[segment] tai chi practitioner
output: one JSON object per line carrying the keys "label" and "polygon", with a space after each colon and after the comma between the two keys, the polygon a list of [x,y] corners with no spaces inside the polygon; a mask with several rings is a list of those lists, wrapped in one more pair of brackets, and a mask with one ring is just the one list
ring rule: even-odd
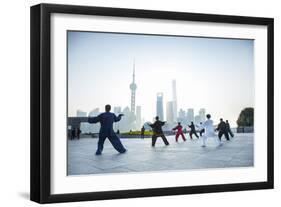
{"label": "tai chi practitioner", "polygon": [[228,142],[230,140],[229,137],[229,136],[226,123],[224,122],[222,118],[220,118],[220,122],[217,127],[216,130],[219,131],[218,136],[221,141],[222,134],[223,135],[224,135]]}
{"label": "tai chi practitioner", "polygon": [[111,108],[111,106],[106,104],[105,109],[106,112],[102,113],[96,117],[89,117],[88,120],[89,123],[96,123],[100,122],[101,128],[100,126],[98,145],[96,153],[96,155],[101,155],[101,154],[103,150],[103,146],[106,138],[108,138],[111,143],[116,150],[120,153],[125,153],[126,151],[119,138],[115,133],[113,129],[113,123],[116,122],[120,121],[123,114],[120,114],[117,116],[113,113],[110,112]]}
{"label": "tai chi practitioner", "polygon": [[205,131],[203,125],[203,124],[201,121],[199,126],[196,126],[200,129],[199,130],[200,137],[202,137],[202,135]]}
{"label": "tai chi practitioner", "polygon": [[198,139],[199,137],[196,132],[195,126],[193,122],[190,123],[192,124],[187,126],[191,129],[189,133],[190,137],[190,139],[194,139],[192,137],[193,133]]}
{"label": "tai chi practitioner", "polygon": [[156,121],[152,124],[148,124],[152,129],[153,130],[152,141],[152,147],[154,147],[157,139],[159,137],[161,137],[165,144],[165,145],[169,145],[169,143],[164,134],[162,130],[162,126],[166,123],[162,121],[160,121],[158,116],[155,117]]}
{"label": "tai chi practitioner", "polygon": [[173,130],[177,130],[177,131],[175,138],[177,143],[178,141],[178,137],[181,135],[184,141],[186,141],[185,137],[183,133],[183,129],[182,131],[183,128],[180,122],[179,121],[177,126],[173,128]]}
{"label": "tai chi practitioner", "polygon": [[227,130],[231,137],[234,137],[234,135],[232,131],[229,123],[227,119],[226,122],[226,124]]}
{"label": "tai chi practitioner", "polygon": [[205,132],[203,136],[202,137],[203,142],[202,147],[206,147],[206,140],[210,137],[212,137],[217,141],[218,145],[222,145],[221,141],[220,140],[217,136],[215,132],[214,126],[213,125],[213,121],[211,120],[211,116],[212,115],[208,114],[206,115],[207,119],[202,125],[204,128]]}

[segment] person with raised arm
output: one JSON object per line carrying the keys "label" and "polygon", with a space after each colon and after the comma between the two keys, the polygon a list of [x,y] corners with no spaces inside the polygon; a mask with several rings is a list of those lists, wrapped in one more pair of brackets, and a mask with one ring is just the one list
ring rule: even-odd
{"label": "person with raised arm", "polygon": [[211,120],[211,115],[209,114],[206,115],[207,120],[202,124],[202,128],[203,126],[205,131],[203,137],[202,135],[202,140],[203,142],[202,147],[206,147],[206,141],[209,137],[213,137],[217,142],[220,147],[222,145],[221,141],[217,136],[215,132],[215,130],[213,124],[213,120]]}
{"label": "person with raised arm", "polygon": [[173,128],[173,130],[177,130],[175,138],[177,143],[178,142],[178,138],[181,134],[183,140],[186,141],[185,137],[183,133],[183,129],[182,131],[183,128],[180,122],[179,121],[177,126]]}
{"label": "person with raised arm", "polygon": [[161,137],[164,142],[166,146],[170,144],[169,143],[163,132],[162,127],[163,125],[164,127],[165,122],[161,121],[160,121],[158,116],[155,117],[156,121],[152,124],[153,123],[148,123],[148,125],[152,128],[153,132],[152,139],[152,147],[155,147],[155,144],[158,137]]}
{"label": "person with raised arm", "polygon": [[229,136],[226,123],[224,122],[222,118],[220,118],[220,122],[217,127],[216,130],[217,132],[218,130],[218,136],[221,141],[222,136],[224,135],[227,141],[231,140],[229,138]]}
{"label": "person with raised arm", "polygon": [[192,135],[194,134],[199,140],[199,137],[196,132],[195,126],[193,122],[190,123],[192,124],[187,126],[191,129],[189,133],[190,137],[190,139],[193,139]]}
{"label": "person with raised arm", "polygon": [[100,127],[98,144],[96,152],[96,155],[101,155],[103,150],[104,143],[106,138],[108,138],[111,143],[116,150],[120,153],[124,153],[127,151],[126,150],[122,144],[119,137],[116,135],[113,129],[113,123],[116,122],[120,121],[123,114],[119,114],[117,117],[114,113],[110,113],[111,107],[110,105],[106,105],[105,108],[105,112],[98,115],[99,116],[93,117],[88,117],[88,122],[91,123],[100,123],[101,127]]}
{"label": "person with raised arm", "polygon": [[233,137],[234,137],[234,135],[232,131],[229,123],[227,119],[226,121],[226,124],[227,130],[230,136]]}

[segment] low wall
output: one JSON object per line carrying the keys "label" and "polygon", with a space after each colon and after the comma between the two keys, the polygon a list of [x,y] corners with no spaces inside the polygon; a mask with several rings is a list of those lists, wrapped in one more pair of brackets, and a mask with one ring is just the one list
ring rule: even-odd
{"label": "low wall", "polygon": [[238,127],[237,129],[237,133],[253,133],[254,131],[254,127]]}

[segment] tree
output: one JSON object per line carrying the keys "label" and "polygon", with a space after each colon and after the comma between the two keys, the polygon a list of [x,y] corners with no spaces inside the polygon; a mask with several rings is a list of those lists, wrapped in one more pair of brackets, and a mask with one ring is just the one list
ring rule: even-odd
{"label": "tree", "polygon": [[241,111],[239,116],[237,122],[238,127],[253,126],[254,124],[254,108],[249,107],[247,108],[246,108]]}

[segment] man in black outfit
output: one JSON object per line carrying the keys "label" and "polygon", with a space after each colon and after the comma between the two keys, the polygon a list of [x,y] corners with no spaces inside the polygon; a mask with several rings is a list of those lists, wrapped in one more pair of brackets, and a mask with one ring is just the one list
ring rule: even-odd
{"label": "man in black outfit", "polygon": [[145,128],[146,127],[142,126],[141,131],[141,138],[144,139]]}
{"label": "man in black outfit", "polygon": [[222,118],[221,118],[217,128],[216,129],[218,132],[219,130],[218,136],[221,141],[222,134],[223,135],[224,135],[228,142],[230,140],[229,137],[226,123],[224,122]]}
{"label": "man in black outfit", "polygon": [[195,135],[199,140],[199,137],[196,132],[195,126],[193,122],[190,123],[192,124],[187,126],[191,129],[189,133],[190,137],[190,139],[193,139],[192,136],[194,133]]}
{"label": "man in black outfit", "polygon": [[166,123],[161,121],[160,121],[158,116],[156,116],[156,120],[153,124],[149,124],[149,125],[152,129],[153,130],[152,141],[152,147],[155,147],[155,144],[158,137],[161,137],[163,140],[165,144],[165,145],[169,145],[169,143],[166,138],[162,130],[162,126]]}
{"label": "man in black outfit", "polygon": [[76,131],[77,139],[80,139],[80,136],[81,132],[80,128],[77,128]]}
{"label": "man in black outfit", "polygon": [[230,124],[229,124],[228,120],[226,120],[226,124],[227,130],[230,136],[233,137],[234,137],[234,135],[232,131],[231,130]]}
{"label": "man in black outfit", "polygon": [[75,136],[76,132],[75,128],[72,127],[71,132],[71,140],[75,139]]}

